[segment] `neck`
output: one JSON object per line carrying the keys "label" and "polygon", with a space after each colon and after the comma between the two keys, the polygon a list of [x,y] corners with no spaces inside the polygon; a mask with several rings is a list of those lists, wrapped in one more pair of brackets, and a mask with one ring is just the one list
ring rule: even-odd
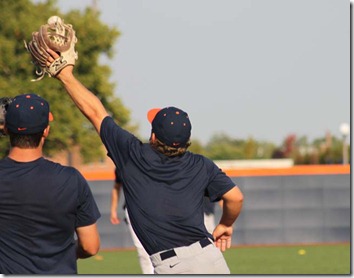
{"label": "neck", "polygon": [[33,149],[23,149],[16,147],[11,148],[9,155],[8,156],[8,157],[18,162],[30,162],[42,157],[42,148],[40,147]]}

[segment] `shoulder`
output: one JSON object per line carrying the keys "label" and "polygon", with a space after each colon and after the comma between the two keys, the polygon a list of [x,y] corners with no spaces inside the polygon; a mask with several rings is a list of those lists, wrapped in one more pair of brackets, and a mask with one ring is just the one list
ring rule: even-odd
{"label": "shoulder", "polygon": [[135,136],[128,131],[117,124],[111,116],[108,116],[103,119],[100,130],[100,135],[101,139],[105,142],[105,141],[110,142],[108,141],[115,140],[113,141],[119,140],[119,142],[125,142],[128,140],[137,139]]}
{"label": "shoulder", "polygon": [[121,127],[116,123],[114,121],[111,116],[107,116],[103,121],[101,126],[100,133],[100,137],[107,150],[110,155],[118,154],[122,155],[123,154],[127,154],[132,151],[134,151],[141,148],[142,144],[141,140],[136,137],[136,136],[125,129]]}
{"label": "shoulder", "polygon": [[106,132],[106,130],[114,129],[119,131],[124,129],[117,124],[111,116],[106,116],[103,120],[101,124],[100,133],[101,136],[102,134],[102,133]]}
{"label": "shoulder", "polygon": [[79,171],[79,170],[71,166],[69,166],[63,165],[57,162],[55,162],[45,158],[43,158],[42,161],[43,164],[45,164],[45,169],[46,169],[55,173],[58,175],[72,177],[76,177],[83,178],[82,174]]}
{"label": "shoulder", "polygon": [[7,157],[0,159],[0,165],[5,165],[8,161]]}
{"label": "shoulder", "polygon": [[218,166],[210,159],[202,155],[193,153],[191,152],[187,152],[185,155],[186,159],[193,159],[194,162],[203,163],[204,166],[208,168],[213,168]]}

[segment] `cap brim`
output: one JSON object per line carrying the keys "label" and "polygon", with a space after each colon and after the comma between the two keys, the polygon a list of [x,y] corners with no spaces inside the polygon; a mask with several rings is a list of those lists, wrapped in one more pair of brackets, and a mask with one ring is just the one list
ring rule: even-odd
{"label": "cap brim", "polygon": [[152,122],[154,119],[156,115],[161,109],[162,108],[152,108],[154,109],[150,109],[147,114],[147,118],[150,123],[152,123]]}

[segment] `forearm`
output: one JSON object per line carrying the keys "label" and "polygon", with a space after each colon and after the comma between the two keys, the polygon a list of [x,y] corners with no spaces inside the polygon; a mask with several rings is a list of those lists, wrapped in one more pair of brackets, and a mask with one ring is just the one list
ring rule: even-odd
{"label": "forearm", "polygon": [[117,211],[118,203],[118,196],[117,196],[118,194],[116,189],[114,188],[112,189],[111,200],[111,212],[115,212]]}
{"label": "forearm", "polygon": [[222,215],[220,220],[220,224],[227,226],[230,226],[235,222],[239,215],[242,209],[243,203],[243,195],[239,189],[238,187],[234,187],[234,188],[225,194],[222,199],[222,208],[223,210]]}
{"label": "forearm", "polygon": [[221,218],[219,223],[226,226],[232,226],[238,217],[241,211],[242,207],[242,202],[234,202],[224,201],[223,204],[223,210]]}
{"label": "forearm", "polygon": [[99,99],[91,92],[78,80],[74,76],[70,70],[63,69],[61,73],[57,77],[61,82],[71,98],[79,109],[90,121],[93,124],[99,134],[101,121],[109,114],[106,111],[106,110]]}

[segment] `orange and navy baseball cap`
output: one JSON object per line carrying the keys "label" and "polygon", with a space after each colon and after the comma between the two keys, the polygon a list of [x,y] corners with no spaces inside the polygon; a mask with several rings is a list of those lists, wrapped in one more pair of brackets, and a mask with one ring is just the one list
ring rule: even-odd
{"label": "orange and navy baseball cap", "polygon": [[31,93],[25,94],[16,96],[8,107],[5,117],[5,124],[7,129],[11,132],[17,134],[23,134],[25,135],[39,133],[43,131],[48,126],[49,122],[53,120],[53,116],[50,111],[49,103],[38,95]]}
{"label": "orange and navy baseball cap", "polygon": [[148,111],[147,117],[152,126],[152,131],[160,141],[169,146],[177,148],[181,147],[185,147],[189,140],[191,135],[191,123],[188,114],[182,110],[178,108],[174,107],[168,107],[164,108],[154,108]]}

